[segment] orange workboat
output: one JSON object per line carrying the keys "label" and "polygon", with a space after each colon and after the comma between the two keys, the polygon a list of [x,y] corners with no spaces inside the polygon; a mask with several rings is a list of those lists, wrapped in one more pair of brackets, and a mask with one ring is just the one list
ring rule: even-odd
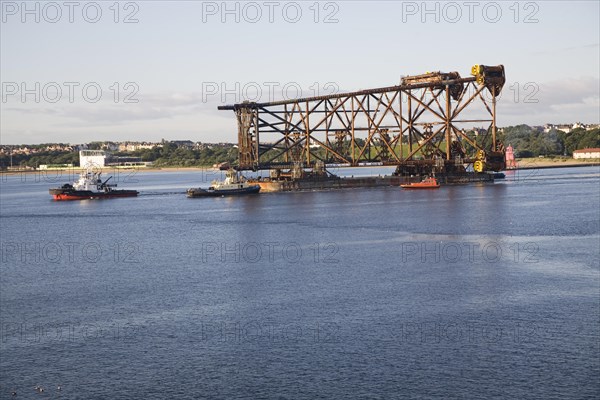
{"label": "orange workboat", "polygon": [[422,182],[417,182],[405,184],[401,184],[400,186],[405,189],[436,189],[440,187],[440,185],[434,177],[428,177],[421,181]]}

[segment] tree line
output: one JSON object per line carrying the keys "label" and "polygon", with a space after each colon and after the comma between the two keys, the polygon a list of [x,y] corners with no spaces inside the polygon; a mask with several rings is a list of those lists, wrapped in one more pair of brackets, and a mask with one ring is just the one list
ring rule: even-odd
{"label": "tree line", "polygon": [[510,145],[514,148],[515,156],[520,158],[557,155],[572,156],[574,150],[586,148],[600,148],[600,129],[597,128],[587,131],[583,128],[576,128],[567,133],[553,129],[547,132],[525,125],[518,125],[504,128],[498,137],[506,146]]}
{"label": "tree line", "polygon": [[115,155],[124,156],[140,157],[142,161],[147,161],[152,162],[156,166],[175,166],[179,167],[208,166],[218,163],[225,162],[233,163],[237,158],[237,148],[232,145],[213,145],[201,149],[197,149],[185,147],[180,147],[171,142],[165,142],[162,147],[156,147],[149,149],[142,149],[131,152],[122,152]]}
{"label": "tree line", "polygon": [[[567,133],[553,129],[547,132],[525,125],[505,127],[498,135],[498,139],[503,142],[506,146],[511,145],[514,149],[516,157],[522,158],[542,156],[556,156],[560,155],[571,156],[574,150],[586,148],[600,148],[600,128],[587,131],[583,128],[577,128]],[[200,149],[181,146],[171,142],[165,141],[162,146],[128,152],[114,152],[115,156],[139,157],[142,161],[151,162],[156,166],[161,167],[173,166],[180,167],[208,166],[218,163],[225,162],[234,163],[237,158],[237,148],[231,144],[211,145]],[[54,150],[29,154],[12,154],[12,166],[22,166],[37,167],[44,164],[68,164],[79,165],[79,155],[77,151],[58,151]],[[0,154],[0,168],[5,168],[11,165],[10,154]]]}

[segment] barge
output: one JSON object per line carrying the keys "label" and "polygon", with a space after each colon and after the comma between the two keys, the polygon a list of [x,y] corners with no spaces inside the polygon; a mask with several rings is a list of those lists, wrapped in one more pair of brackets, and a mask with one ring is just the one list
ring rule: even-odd
{"label": "barge", "polygon": [[[322,190],[356,188],[395,187],[422,180],[420,177],[400,176],[391,175],[342,178],[334,175],[320,177],[316,176],[310,176],[293,179],[286,179],[282,178],[278,179],[270,178],[255,179],[247,181],[251,184],[259,185],[261,192],[277,192],[311,190]],[[494,174],[486,173],[465,172],[467,173],[456,174],[436,175],[437,181],[444,185],[448,185],[474,183],[494,183]]]}

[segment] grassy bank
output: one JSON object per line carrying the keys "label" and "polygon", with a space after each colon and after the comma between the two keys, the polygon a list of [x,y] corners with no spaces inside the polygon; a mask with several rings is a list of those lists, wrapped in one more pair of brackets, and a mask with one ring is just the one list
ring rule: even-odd
{"label": "grassy bank", "polygon": [[523,158],[516,160],[518,168],[547,167],[558,167],[586,165],[594,165],[600,163],[600,159],[574,159],[570,157],[547,157],[543,158],[535,157],[530,158]]}

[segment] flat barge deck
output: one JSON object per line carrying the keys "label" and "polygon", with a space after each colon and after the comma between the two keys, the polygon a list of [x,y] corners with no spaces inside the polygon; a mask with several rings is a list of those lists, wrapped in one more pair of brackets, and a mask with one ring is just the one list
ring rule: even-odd
{"label": "flat barge deck", "polygon": [[[412,177],[388,175],[383,176],[351,177],[344,178],[335,176],[325,177],[315,177],[295,179],[282,179],[276,180],[268,178],[249,180],[250,184],[258,184],[261,188],[261,192],[277,192],[311,190],[344,189],[350,188],[379,187],[399,186],[403,184],[420,181],[423,178],[418,176]],[[488,173],[463,173],[454,175],[435,175],[439,183],[446,185],[472,183],[475,182],[493,183],[495,175]]]}

